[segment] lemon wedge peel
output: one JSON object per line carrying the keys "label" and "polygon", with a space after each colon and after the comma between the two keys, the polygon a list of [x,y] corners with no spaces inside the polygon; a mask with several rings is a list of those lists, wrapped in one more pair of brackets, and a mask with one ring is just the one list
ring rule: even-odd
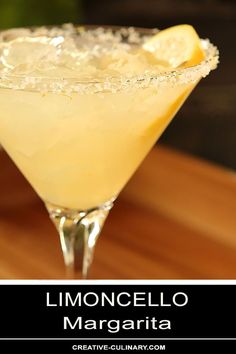
{"label": "lemon wedge peel", "polygon": [[156,58],[157,62],[161,63],[163,66],[174,69],[179,68],[186,68],[194,66],[202,62],[205,58],[205,53],[202,47],[201,41],[196,31],[191,25],[184,24],[167,28],[159,32],[146,41],[143,45],[143,49],[152,54]]}

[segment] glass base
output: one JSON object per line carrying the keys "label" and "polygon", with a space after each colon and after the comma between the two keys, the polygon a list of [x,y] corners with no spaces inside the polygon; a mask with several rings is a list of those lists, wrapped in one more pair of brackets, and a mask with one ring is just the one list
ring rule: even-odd
{"label": "glass base", "polygon": [[95,208],[87,210],[77,210],[65,208],[46,202],[45,204],[50,216],[58,231],[60,236],[60,240],[65,263],[68,271],[70,275],[74,275],[76,272],[80,272],[82,278],[87,278],[92,261],[96,242],[109,212],[113,205],[113,199]]}

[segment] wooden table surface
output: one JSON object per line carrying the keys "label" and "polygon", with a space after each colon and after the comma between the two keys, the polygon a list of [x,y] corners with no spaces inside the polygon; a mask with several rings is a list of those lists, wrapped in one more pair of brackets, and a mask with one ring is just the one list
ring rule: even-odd
{"label": "wooden table surface", "polygon": [[[232,171],[225,170],[195,158],[159,146],[153,149],[121,194],[111,212],[98,242],[90,278],[99,279],[236,279],[236,174]],[[0,279],[67,279],[60,249],[59,238],[44,208],[43,204],[4,152],[0,151]]]}

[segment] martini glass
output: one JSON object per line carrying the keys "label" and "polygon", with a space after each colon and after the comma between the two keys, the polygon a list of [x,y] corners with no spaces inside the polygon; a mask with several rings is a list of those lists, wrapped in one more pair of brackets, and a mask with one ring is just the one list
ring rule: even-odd
{"label": "martini glass", "polygon": [[[67,269],[80,271],[83,278],[87,277],[90,268],[97,239],[115,199],[198,82],[217,66],[218,58],[217,50],[207,39],[201,42],[206,55],[204,61],[193,67],[156,72],[150,72],[141,67],[141,73],[132,74],[132,68],[136,65],[135,56],[127,60],[129,67],[117,76],[107,69],[106,61],[102,63],[103,75],[95,79],[81,75],[81,72],[91,69],[87,60],[99,41],[100,49],[107,50],[107,46],[122,56],[125,52],[119,53],[120,45],[136,46],[140,45],[145,38],[153,35],[156,31],[145,29],[133,29],[112,27],[107,28],[63,26],[56,28],[32,28],[7,31],[0,33],[1,44],[0,95],[0,141],[4,148],[44,202],[51,218],[59,232],[61,245]],[[65,35],[73,39],[64,50],[63,62],[55,68],[54,61],[61,52]],[[75,40],[86,41],[86,48],[77,53],[74,47]],[[14,42],[14,49],[6,47],[10,40]],[[78,63],[81,67],[79,78],[74,73],[78,73]],[[96,67],[96,55],[91,59]],[[31,38],[24,43],[24,37]]]}

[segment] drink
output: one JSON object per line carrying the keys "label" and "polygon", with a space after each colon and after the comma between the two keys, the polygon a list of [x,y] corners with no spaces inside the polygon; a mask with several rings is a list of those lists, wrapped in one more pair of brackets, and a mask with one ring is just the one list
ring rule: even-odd
{"label": "drink", "polygon": [[[217,54],[215,48],[207,42],[202,42],[207,60],[200,65],[193,68],[175,70],[163,60],[158,60],[152,52],[145,49],[145,43],[149,43],[150,31],[142,32],[131,29],[106,29],[65,26],[61,28],[39,28],[35,30],[26,29],[2,32],[1,65],[2,78],[0,82],[0,141],[6,150],[46,204],[52,218],[59,230],[66,263],[71,264],[76,261],[82,265],[86,274],[91,260],[96,239],[114,200],[202,76],[206,75],[217,64]],[[84,252],[88,255],[84,258],[76,257]],[[84,236],[85,232],[87,239],[85,243]]]}

